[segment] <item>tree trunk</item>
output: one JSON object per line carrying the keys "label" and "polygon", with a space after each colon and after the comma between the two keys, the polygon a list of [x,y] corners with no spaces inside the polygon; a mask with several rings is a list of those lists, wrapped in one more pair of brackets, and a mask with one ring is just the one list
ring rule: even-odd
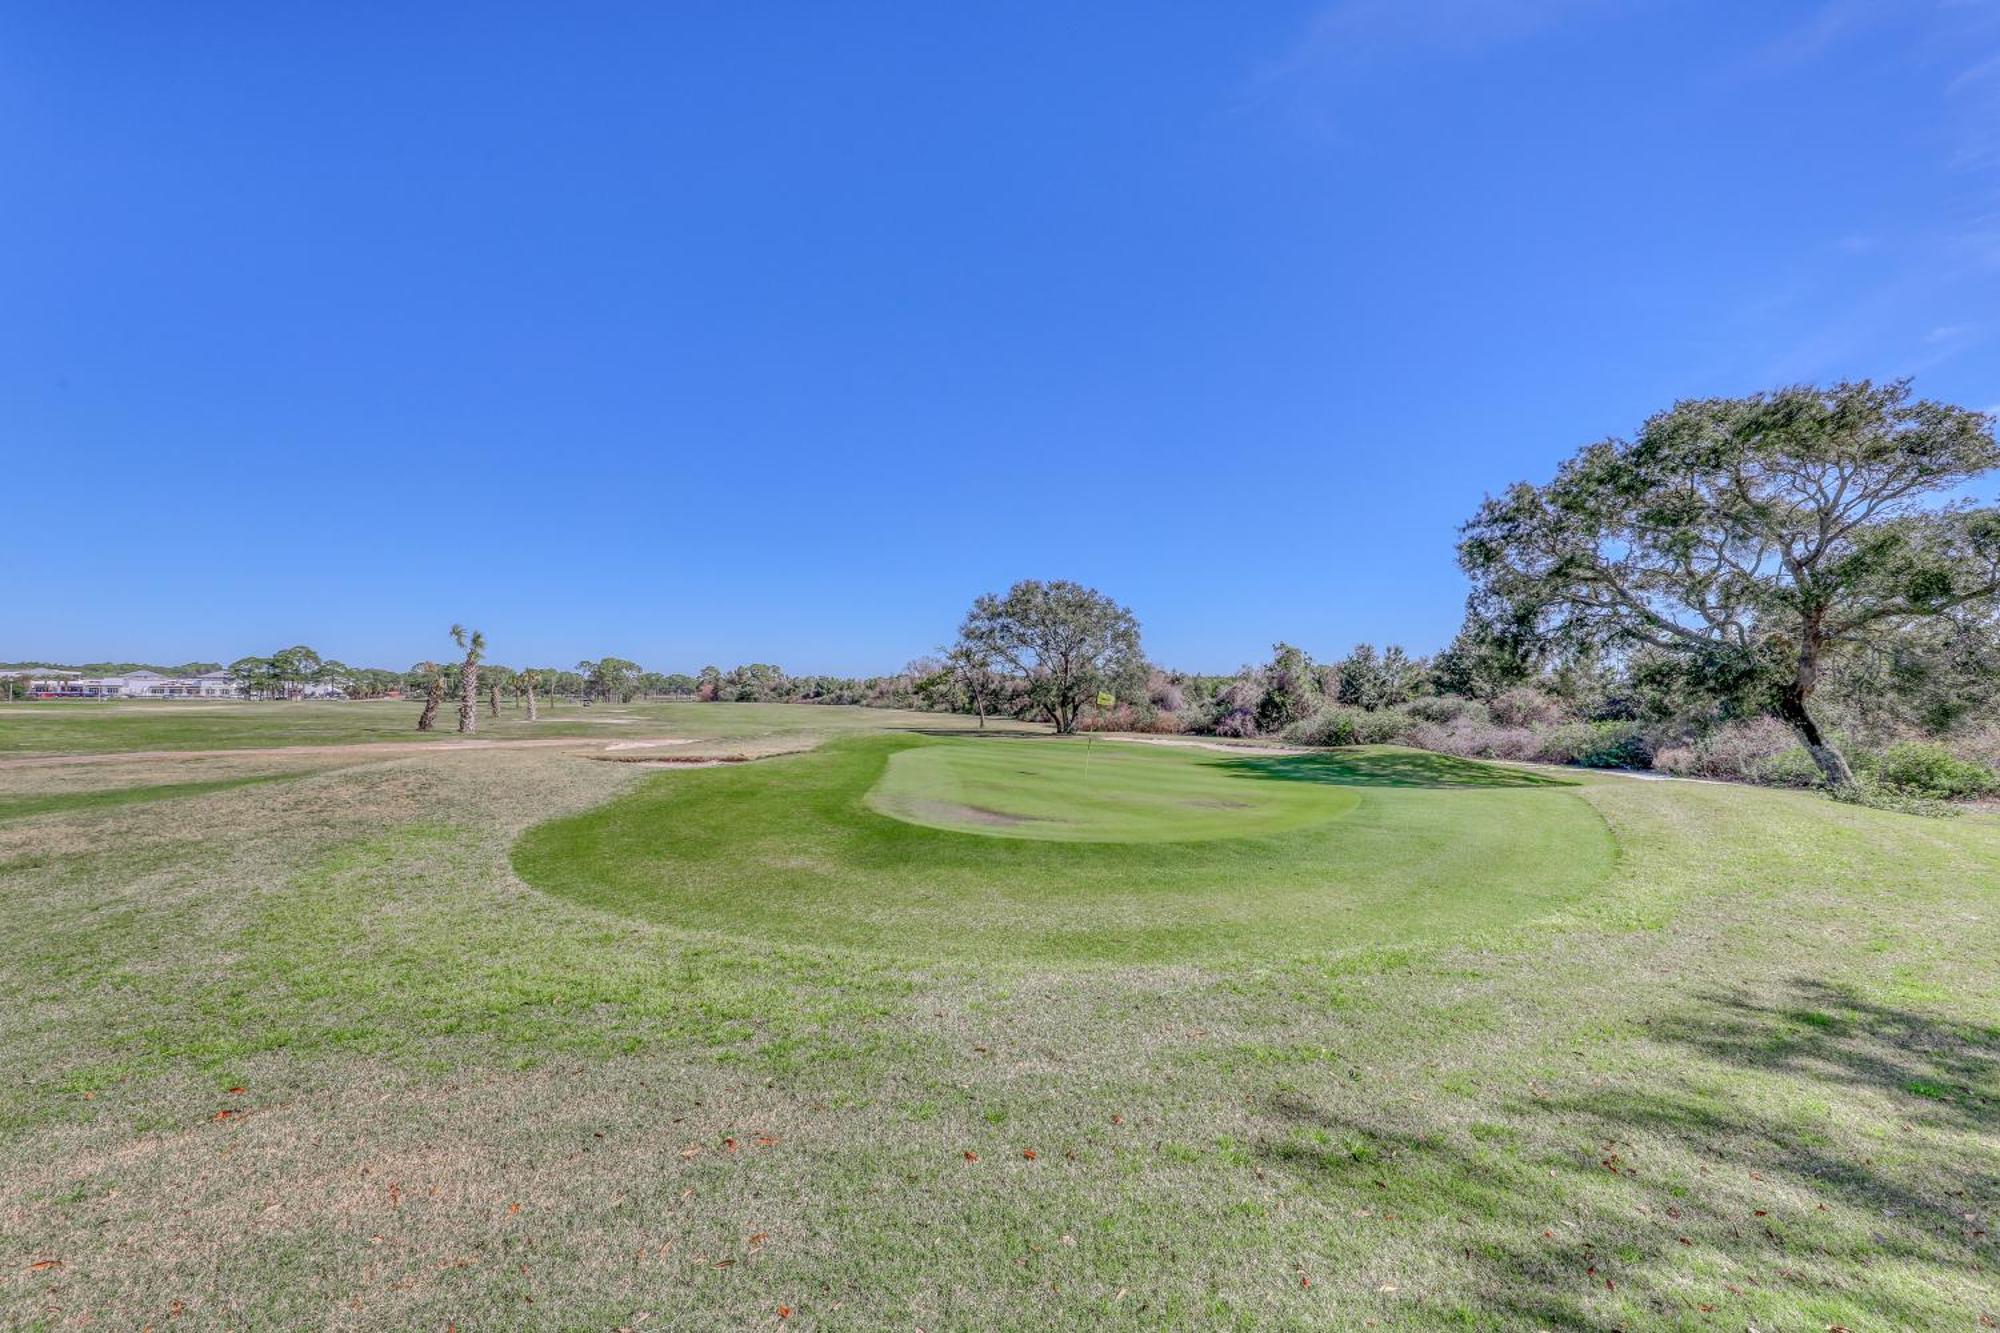
{"label": "tree trunk", "polygon": [[478,665],[468,660],[462,668],[461,699],[459,709],[457,730],[461,733],[475,733],[477,724]]}
{"label": "tree trunk", "polygon": [[437,714],[441,706],[443,698],[443,678],[441,674],[433,674],[428,681],[424,706],[417,723],[417,730],[422,731],[429,731],[434,729]]}
{"label": "tree trunk", "polygon": [[[1780,718],[1792,727],[1821,771],[1831,789],[1838,792],[1853,790],[1857,784],[1850,766],[1839,750],[1826,739],[1808,710],[1807,703],[1811,687],[1804,679],[1788,686],[1780,696],[1776,710]],[[1802,668],[1801,675],[1806,676],[1807,672]]]}
{"label": "tree trunk", "polygon": [[537,704],[532,682],[525,683],[526,719],[531,722],[538,720]]}
{"label": "tree trunk", "polygon": [[497,719],[500,715],[500,688],[497,682],[489,686],[489,717]]}

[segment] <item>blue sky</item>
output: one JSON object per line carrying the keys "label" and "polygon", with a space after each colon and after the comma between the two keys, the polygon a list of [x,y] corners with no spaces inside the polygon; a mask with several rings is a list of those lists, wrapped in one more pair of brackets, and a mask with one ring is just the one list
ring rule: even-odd
{"label": "blue sky", "polygon": [[0,16],[0,517],[10,567],[0,602],[0,658],[225,659],[302,640],[348,661],[397,666],[443,649],[452,620],[483,626],[499,661],[567,662],[612,653],[668,670],[763,659],[799,672],[888,670],[948,637],[970,598],[1021,577],[1076,577],[1132,605],[1157,661],[1229,670],[1282,637],[1334,656],[1360,638],[1438,648],[1461,614],[1453,535],[1484,495],[1681,398],[1845,377],[1915,375],[1920,393],[1978,407],[2000,406],[2000,0],[1735,3],[1336,0],[1332,5],[10,5]]}

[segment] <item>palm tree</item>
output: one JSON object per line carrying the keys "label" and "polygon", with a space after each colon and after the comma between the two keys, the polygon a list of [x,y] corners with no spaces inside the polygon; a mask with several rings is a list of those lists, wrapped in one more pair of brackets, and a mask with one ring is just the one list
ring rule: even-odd
{"label": "palm tree", "polygon": [[436,662],[426,661],[418,665],[418,670],[424,674],[426,682],[425,704],[417,723],[418,731],[429,731],[434,729],[436,717],[444,698],[445,682],[443,671]]}
{"label": "palm tree", "polygon": [[457,731],[467,734],[476,732],[479,665],[486,643],[482,632],[476,630],[468,632],[462,625],[454,624],[450,631],[452,638],[465,653],[460,679],[461,691]]}
{"label": "palm tree", "polygon": [[538,720],[537,702],[534,691],[538,678],[538,673],[533,669],[524,668],[517,677],[518,684],[525,696],[526,708],[526,720],[532,722]]}

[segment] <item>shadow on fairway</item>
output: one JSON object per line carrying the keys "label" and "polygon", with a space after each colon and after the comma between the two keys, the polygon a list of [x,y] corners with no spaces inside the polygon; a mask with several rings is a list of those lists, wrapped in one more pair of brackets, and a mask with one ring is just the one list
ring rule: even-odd
{"label": "shadow on fairway", "polygon": [[[1640,1314],[1663,1322],[1711,1315],[1730,1326],[1769,1326],[1773,1311],[1806,1299],[1841,1326],[1939,1327],[1955,1297],[1923,1300],[1927,1285],[1982,1286],[2000,1252],[1982,1204],[2000,1190],[2000,1167],[1981,1148],[2000,1125],[2000,1031],[1871,1003],[1838,984],[1798,977],[1774,1000],[1734,992],[1708,994],[1648,1027],[1664,1057],[1638,1079],[1490,1100],[1469,1128],[1443,1128],[1409,1112],[1338,1109],[1294,1088],[1272,1092],[1258,1109],[1268,1129],[1252,1142],[1260,1161],[1418,1224],[1480,1216],[1479,1243],[1463,1252],[1484,1271],[1479,1316],[1495,1325],[1596,1330]],[[1840,1117],[1824,1109],[1859,1101],[1856,1114]],[[1357,1104],[1334,1088],[1327,1102]]]}
{"label": "shadow on fairway", "polygon": [[1454,756],[1414,750],[1371,750],[1300,755],[1250,756],[1220,760],[1218,766],[1244,777],[1281,781],[1360,787],[1425,788],[1432,789],[1566,787],[1578,785],[1571,780],[1498,766]]}

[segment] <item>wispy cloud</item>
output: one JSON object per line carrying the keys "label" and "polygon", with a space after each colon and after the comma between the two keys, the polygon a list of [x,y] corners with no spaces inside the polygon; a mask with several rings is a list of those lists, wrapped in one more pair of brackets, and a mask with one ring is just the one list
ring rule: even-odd
{"label": "wispy cloud", "polygon": [[1479,54],[1530,35],[1577,12],[1602,6],[1607,0],[1429,0],[1428,4],[1401,0],[1339,0],[1316,13],[1290,47],[1253,73],[1249,101],[1295,81],[1331,76],[1388,59],[1414,55],[1455,57]]}
{"label": "wispy cloud", "polygon": [[1758,54],[1755,64],[1768,67],[1781,67],[1811,62],[1826,55],[1842,44],[1892,17],[1899,6],[1891,0],[1827,0],[1802,20],[1787,28]]}

